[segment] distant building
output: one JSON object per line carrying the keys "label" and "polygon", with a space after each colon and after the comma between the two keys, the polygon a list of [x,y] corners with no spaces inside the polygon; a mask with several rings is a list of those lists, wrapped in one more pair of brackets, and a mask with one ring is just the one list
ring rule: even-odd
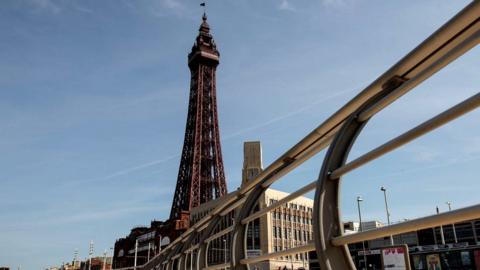
{"label": "distant building", "polygon": [[[81,268],[81,261],[75,259],[70,263],[65,264],[60,268],[63,270],[80,270]],[[111,258],[110,261],[111,263]]]}
{"label": "distant building", "polygon": [[[98,257],[94,257],[90,260],[88,259],[82,262],[81,263],[80,270],[111,270],[112,268],[112,257],[104,257],[100,256]],[[89,266],[90,262],[91,261],[91,267]]]}
{"label": "distant building", "polygon": [[165,223],[161,221],[154,221],[151,222],[150,227],[138,226],[132,229],[129,235],[124,238],[119,239],[115,242],[113,262],[113,268],[120,268],[132,266],[134,265],[135,249],[135,244],[138,243],[137,250],[137,265],[141,265],[147,262],[149,258],[151,258],[158,254],[160,249],[167,246],[170,242],[169,236],[164,236],[163,233],[165,230]]}
{"label": "distant building", "polygon": [[[480,240],[478,236],[480,233],[480,220],[472,220],[453,225],[445,225],[438,227],[409,232],[393,236],[394,245],[407,245],[409,248],[411,266],[413,270],[421,270],[426,269],[429,256],[437,258],[441,264],[443,269],[480,269]],[[381,238],[365,241],[365,252],[362,243],[354,243],[349,246],[350,252],[354,261],[357,266],[362,266],[364,263],[364,253],[367,260],[367,265],[371,265],[377,269],[381,268],[380,248],[390,246],[390,236]],[[350,221],[344,223],[344,230],[346,234],[359,232],[359,223]],[[385,225],[377,221],[368,221],[362,224],[365,230],[371,230]]]}

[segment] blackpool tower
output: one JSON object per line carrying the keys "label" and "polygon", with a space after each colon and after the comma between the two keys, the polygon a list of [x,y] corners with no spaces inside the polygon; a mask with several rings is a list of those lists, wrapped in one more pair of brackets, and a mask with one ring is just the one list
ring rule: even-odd
{"label": "blackpool tower", "polygon": [[178,225],[185,224],[188,212],[201,204],[220,197],[227,193],[221,149],[216,98],[216,68],[219,63],[219,52],[210,31],[206,16],[204,13],[197,38],[188,57],[188,65],[191,72],[191,80],[188,113],[184,141],[180,163],[176,187],[170,215],[170,221],[176,221]]}

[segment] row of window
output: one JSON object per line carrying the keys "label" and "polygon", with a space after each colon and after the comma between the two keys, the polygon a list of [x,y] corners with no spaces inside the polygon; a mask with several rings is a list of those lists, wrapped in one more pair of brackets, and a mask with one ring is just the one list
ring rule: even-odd
{"label": "row of window", "polygon": [[310,231],[305,231],[288,228],[284,228],[282,231],[282,228],[278,226],[273,226],[273,237],[275,238],[286,239],[290,239],[304,241],[311,240],[312,238],[312,232]]}
{"label": "row of window", "polygon": [[304,224],[311,225],[312,223],[312,219],[304,216],[291,215],[287,213],[282,213],[275,211],[273,212],[272,213],[272,217],[274,220],[278,220],[283,218],[284,221],[289,221]]}
{"label": "row of window", "polygon": [[[313,209],[310,207],[302,205],[299,205],[295,203],[286,203],[282,205],[286,208],[297,210],[300,210],[308,212],[313,212]],[[275,199],[269,199],[270,205],[271,205],[279,201]]]}
{"label": "row of window", "polygon": [[[280,260],[290,260],[295,259],[293,260],[299,261],[308,260],[308,253],[299,253],[301,254],[297,254],[288,256],[282,256],[281,255]],[[282,248],[279,246],[274,246],[273,249],[274,252],[277,252],[282,251]]]}

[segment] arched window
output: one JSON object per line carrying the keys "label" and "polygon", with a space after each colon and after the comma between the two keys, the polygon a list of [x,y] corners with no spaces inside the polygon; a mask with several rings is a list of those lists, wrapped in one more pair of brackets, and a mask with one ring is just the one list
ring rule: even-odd
{"label": "arched window", "polygon": [[163,237],[161,241],[161,245],[164,246],[170,244],[170,240],[168,236],[164,237]]}

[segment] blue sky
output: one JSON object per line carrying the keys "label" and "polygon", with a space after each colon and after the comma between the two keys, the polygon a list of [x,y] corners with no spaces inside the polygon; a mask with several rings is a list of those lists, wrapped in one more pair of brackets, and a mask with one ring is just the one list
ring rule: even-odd
{"label": "blue sky", "polygon": [[[87,256],[89,240],[94,240],[97,255],[112,246],[115,240],[127,234],[132,226],[168,217],[175,184],[186,117],[189,82],[187,56],[198,30],[201,13],[198,1],[160,0],[129,1],[11,0],[0,4],[0,152],[0,185],[0,264],[27,269],[40,269],[72,260],[74,250],[78,248],[81,259]],[[217,75],[218,103],[224,160],[229,190],[234,190],[240,184],[243,141],[261,139],[266,166],[323,121],[337,109],[465,6],[466,1],[265,0],[208,1],[209,23],[221,54]],[[447,199],[454,208],[478,203],[478,181],[475,166],[480,159],[480,113],[476,111],[346,176],[342,191],[342,211],[345,220],[356,219],[355,196],[364,195],[363,211],[366,219],[386,220],[380,188],[384,184],[389,190],[392,221],[433,214],[437,204],[443,212]],[[374,118],[368,125],[352,150],[352,158],[360,154],[478,92],[480,51],[477,47]],[[273,186],[290,192],[317,177],[323,156],[323,152]]]}

